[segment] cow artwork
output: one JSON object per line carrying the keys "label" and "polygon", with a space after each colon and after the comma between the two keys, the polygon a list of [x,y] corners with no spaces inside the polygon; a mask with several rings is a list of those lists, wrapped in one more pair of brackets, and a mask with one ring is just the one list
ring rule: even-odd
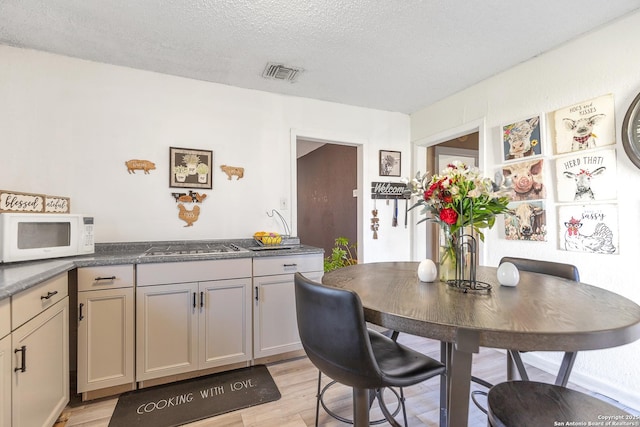
{"label": "cow artwork", "polygon": [[614,147],[575,153],[561,157],[555,158],[556,181],[555,186],[558,202],[595,202],[616,199],[618,186],[617,177],[616,151]]}
{"label": "cow artwork", "polygon": [[521,159],[541,154],[540,131],[540,117],[536,116],[528,119],[515,122],[502,127],[503,133],[503,138],[504,160]]}
{"label": "cow artwork", "polygon": [[606,169],[606,167],[600,167],[590,171],[591,170],[582,169],[577,173],[566,171],[564,172],[564,176],[575,181],[576,188],[575,192],[574,201],[590,201],[596,199],[591,188],[591,180],[595,177],[603,173]]}
{"label": "cow artwork", "polygon": [[509,209],[505,214],[505,235],[507,240],[545,241],[547,240],[546,212],[542,201],[537,202],[529,202],[513,203],[509,205]]}
{"label": "cow artwork", "polygon": [[534,161],[522,162],[503,166],[502,171],[504,186],[509,192],[509,196],[512,201],[518,201],[542,199],[546,198],[546,190],[543,181],[543,159]]}

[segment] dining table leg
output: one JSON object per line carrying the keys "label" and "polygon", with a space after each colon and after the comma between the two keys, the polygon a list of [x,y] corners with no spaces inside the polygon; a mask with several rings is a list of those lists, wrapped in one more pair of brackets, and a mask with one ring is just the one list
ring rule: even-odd
{"label": "dining table leg", "polygon": [[479,335],[477,331],[461,328],[457,330],[455,343],[453,343],[451,362],[449,373],[450,378],[449,387],[448,423],[449,427],[458,427],[467,426],[468,422],[471,378],[472,362],[473,354],[479,352]]}
{"label": "dining table leg", "polygon": [[451,365],[451,361],[452,343],[441,341],[441,362],[446,366],[446,375],[440,377],[440,410],[439,427],[447,427],[448,423],[447,419],[449,403],[449,392],[448,394],[450,377],[448,373]]}

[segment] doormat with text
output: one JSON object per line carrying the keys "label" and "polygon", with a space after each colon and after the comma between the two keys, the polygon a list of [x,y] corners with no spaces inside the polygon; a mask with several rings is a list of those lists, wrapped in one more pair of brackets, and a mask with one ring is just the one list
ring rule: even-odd
{"label": "doormat with text", "polygon": [[167,427],[176,426],[244,408],[277,400],[282,397],[265,364],[235,370],[129,392],[120,395],[114,412],[108,427],[129,427],[133,425],[143,427]]}

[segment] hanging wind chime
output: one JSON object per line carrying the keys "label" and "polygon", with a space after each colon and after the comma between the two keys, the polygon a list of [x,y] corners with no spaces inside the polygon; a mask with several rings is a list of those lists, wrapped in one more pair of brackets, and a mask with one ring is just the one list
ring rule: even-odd
{"label": "hanging wind chime", "polygon": [[372,216],[371,221],[371,229],[373,232],[373,239],[378,239],[379,220],[379,218],[377,218],[378,212],[376,205],[376,200],[374,197],[374,208],[372,211],[373,218]]}

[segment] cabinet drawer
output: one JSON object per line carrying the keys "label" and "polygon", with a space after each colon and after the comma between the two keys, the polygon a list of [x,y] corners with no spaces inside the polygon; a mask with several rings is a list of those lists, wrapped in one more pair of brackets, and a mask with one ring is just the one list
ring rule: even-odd
{"label": "cabinet drawer", "polygon": [[251,258],[239,258],[237,259],[215,260],[177,262],[162,263],[142,264],[137,265],[137,286],[143,286],[163,284],[195,282],[214,280],[251,277]]}
{"label": "cabinet drawer", "polygon": [[271,257],[254,258],[253,265],[254,276],[260,276],[284,274],[291,273],[300,272],[323,271],[323,259],[322,254],[309,254],[307,255],[275,256]]}
{"label": "cabinet drawer", "polygon": [[7,335],[11,332],[11,325],[10,302],[10,298],[6,298],[0,301],[0,338],[1,338]]}
{"label": "cabinet drawer", "polygon": [[134,283],[134,269],[131,263],[126,265],[113,265],[93,267],[88,267],[78,268],[78,290],[82,291],[117,288],[132,287]]}
{"label": "cabinet drawer", "polygon": [[68,277],[66,272],[53,278],[43,282],[29,289],[12,296],[11,304],[12,306],[12,329],[14,330],[46,309],[65,298],[68,294]]}

